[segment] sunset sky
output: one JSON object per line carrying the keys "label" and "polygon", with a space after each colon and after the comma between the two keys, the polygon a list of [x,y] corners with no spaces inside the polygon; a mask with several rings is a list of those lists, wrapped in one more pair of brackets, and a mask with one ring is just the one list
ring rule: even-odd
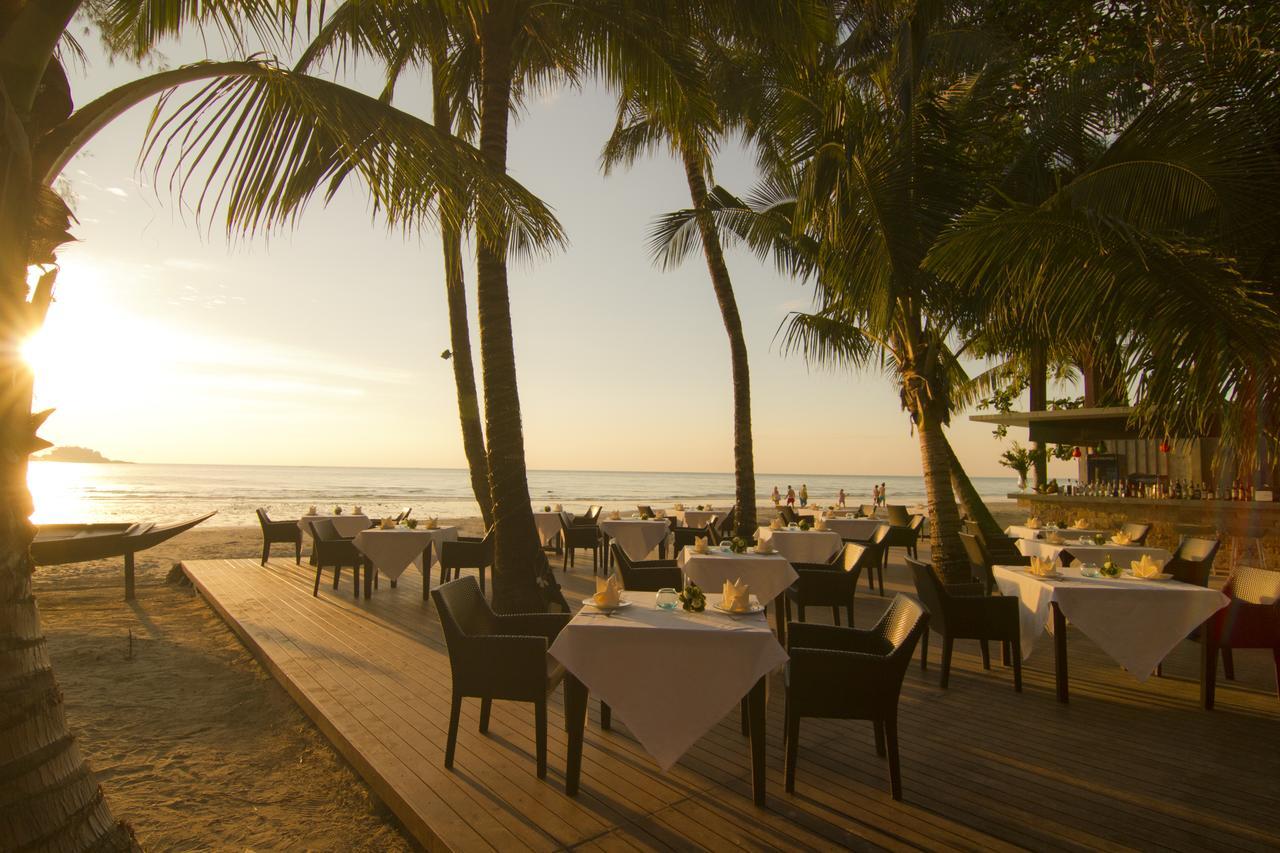
{"label": "sunset sky", "polygon": [[[256,240],[228,240],[217,213],[178,204],[163,173],[158,188],[136,159],[150,108],[141,108],[99,136],[64,173],[74,192],[78,243],[64,248],[56,300],[41,338],[31,344],[39,406],[58,408],[43,433],[55,443],[91,446],[110,457],[145,462],[458,467],[464,465],[450,363],[438,356],[449,344],[437,233],[430,229],[409,239],[373,220],[364,190],[352,184],[330,207],[312,206],[295,229]],[[511,173],[554,208],[572,242],[551,259],[512,267],[512,307],[528,460],[531,468],[731,471],[731,399],[727,342],[704,265],[698,257],[676,272],[659,271],[646,254],[647,232],[654,216],[689,204],[681,169],[665,155],[604,179],[598,154],[614,122],[611,98],[601,89],[562,91],[530,103],[512,131]],[[763,472],[918,474],[918,447],[886,377],[810,372],[800,358],[781,355],[774,335],[789,310],[809,307],[811,291],[743,252],[731,252],[729,260],[751,355],[756,468]],[[69,68],[78,105],[140,73],[127,63],[109,64],[88,35],[89,69]],[[996,462],[1001,448],[987,427],[959,420],[950,434],[971,474],[1007,474]],[[731,146],[717,160],[717,180],[735,191],[748,190],[754,170],[746,152]],[[418,81],[401,85],[398,106],[429,115],[429,88]],[[166,65],[177,65],[202,57],[196,49],[167,48]],[[375,89],[376,71],[358,82]]]}

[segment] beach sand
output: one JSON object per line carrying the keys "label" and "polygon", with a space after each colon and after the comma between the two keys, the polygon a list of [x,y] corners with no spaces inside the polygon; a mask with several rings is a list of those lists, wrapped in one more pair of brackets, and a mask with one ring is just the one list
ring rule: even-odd
{"label": "beach sand", "polygon": [[[260,557],[261,539],[257,527],[198,528],[138,556],[136,602],[124,603],[121,560],[37,569],[35,589],[53,664],[64,695],[68,722],[118,817],[130,823],[146,849],[224,849],[407,850],[414,846],[394,817],[190,586],[165,581],[172,567],[181,559]],[[1013,503],[991,507],[1003,525],[1021,519]],[[480,519],[441,520],[473,534],[481,531]],[[277,544],[273,553],[283,557],[288,548]]]}

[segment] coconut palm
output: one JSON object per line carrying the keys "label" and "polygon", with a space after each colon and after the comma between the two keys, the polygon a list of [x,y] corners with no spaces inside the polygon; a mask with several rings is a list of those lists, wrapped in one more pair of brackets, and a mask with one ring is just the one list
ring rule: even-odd
{"label": "coconut palm", "polygon": [[[489,171],[474,150],[384,105],[328,82],[292,73],[265,59],[196,65],[143,76],[76,110],[59,55],[76,47],[67,30],[79,11],[100,25],[106,44],[119,53],[141,57],[160,38],[219,28],[234,48],[247,28],[261,44],[279,42],[293,23],[296,4],[285,0],[247,0],[214,4],[175,0],[43,0],[8,5],[0,24],[0,222],[0,659],[7,673],[2,702],[10,712],[1,738],[15,776],[5,781],[23,807],[0,826],[0,848],[127,848],[137,846],[128,828],[116,823],[66,728],[60,693],[48,661],[38,612],[31,594],[31,500],[26,484],[28,454],[48,445],[35,435],[48,413],[31,413],[32,375],[20,358],[20,344],[39,327],[53,291],[57,248],[70,239],[70,211],[51,187],[65,164],[97,131],[132,106],[188,82],[218,78],[212,93],[251,93],[276,119],[277,138],[251,152],[262,156],[251,164],[232,161],[227,168],[280,168],[296,162],[310,145],[334,152],[326,163],[329,174],[354,173],[367,183],[381,208],[408,218],[419,216],[429,197],[443,186],[462,196],[472,192],[483,199],[472,216],[478,230],[538,241],[556,237],[558,228],[542,206],[514,183]],[[241,185],[273,197],[263,212],[242,195],[230,198],[229,221],[252,226],[296,214],[313,194],[304,187],[278,182],[273,170]],[[32,265],[46,265],[29,299],[27,272]]]}

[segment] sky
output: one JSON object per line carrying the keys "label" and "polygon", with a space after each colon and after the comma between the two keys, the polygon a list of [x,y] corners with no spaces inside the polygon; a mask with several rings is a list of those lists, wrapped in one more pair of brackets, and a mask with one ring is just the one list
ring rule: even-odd
{"label": "sky", "polygon": [[[451,364],[439,356],[450,345],[438,235],[430,226],[408,237],[375,219],[363,188],[351,183],[327,206],[315,202],[293,228],[257,238],[228,237],[219,211],[195,211],[195,192],[179,198],[165,170],[157,176],[138,156],[152,104],[137,108],[98,135],[63,173],[78,221],[75,242],[60,251],[60,278],[45,328],[27,348],[37,376],[37,406],[57,408],[42,433],[55,444],[89,446],[112,458],[141,462],[416,467],[464,467]],[[698,255],[673,272],[658,269],[647,252],[647,234],[655,216],[690,204],[681,167],[664,152],[604,178],[598,156],[615,119],[608,91],[592,85],[550,92],[527,104],[512,128],[509,153],[510,173],[550,205],[568,233],[569,245],[549,258],[512,264],[510,286],[518,376],[528,465],[536,469],[732,471],[732,407],[728,343],[705,266]],[[882,375],[810,370],[801,357],[782,354],[776,333],[789,312],[811,308],[812,290],[742,251],[730,250],[728,260],[749,349],[756,471],[910,475],[920,471],[918,445],[890,381]],[[105,58],[91,33],[80,38],[90,55],[87,68],[68,68],[77,106],[149,70]],[[960,417],[949,434],[971,475],[1005,475],[990,427]],[[755,178],[749,151],[730,143],[715,160],[715,179],[733,191],[747,191]],[[216,40],[165,45],[162,63],[172,66],[223,53]],[[400,85],[397,107],[429,116],[429,85],[415,78]],[[377,91],[378,71],[371,66],[340,79],[367,91]],[[468,268],[473,345],[477,361],[473,269]],[[1073,466],[1056,462],[1050,473],[1070,477]]]}

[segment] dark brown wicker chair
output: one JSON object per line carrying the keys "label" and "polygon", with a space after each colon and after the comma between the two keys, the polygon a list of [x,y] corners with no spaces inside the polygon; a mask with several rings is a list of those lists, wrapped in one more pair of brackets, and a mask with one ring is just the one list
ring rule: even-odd
{"label": "dark brown wicker chair", "polygon": [[597,525],[602,509],[602,505],[591,505],[588,509],[586,513],[580,516],[574,516],[572,523],[575,526],[588,526]]}
{"label": "dark brown wicker chair", "polygon": [[978,524],[972,521],[965,521],[966,532],[975,536],[988,556],[993,565],[1021,565],[1026,564],[1027,560],[1017,548],[1017,539],[1003,535],[995,536],[985,535]]}
{"label": "dark brown wicker chair", "polygon": [[597,572],[602,554],[603,543],[600,529],[595,523],[585,524],[567,524],[562,517],[561,521],[562,535],[562,544],[564,552],[562,571],[567,571],[568,566],[576,566],[576,550],[585,548],[592,550],[593,576]]}
{"label": "dark brown wicker chair", "polygon": [[892,527],[888,523],[878,525],[869,542],[870,546],[874,547],[879,560],[875,565],[870,566],[867,573],[869,589],[875,591],[875,584],[877,575],[879,582],[879,594],[883,597],[885,593],[884,588],[884,574],[888,559],[888,541],[891,535]]}
{"label": "dark brown wicker chair", "polygon": [[792,506],[786,505],[781,505],[778,510],[779,515],[783,518],[784,522],[788,524],[798,524],[800,520],[800,516]]}
{"label": "dark brown wicker chair", "polygon": [[490,527],[484,537],[460,537],[455,541],[445,541],[440,543],[440,584],[460,578],[462,569],[477,569],[480,592],[485,592],[485,570],[493,566],[495,549],[494,542],[496,527]]}
{"label": "dark brown wicker chair", "polygon": [[1219,539],[1183,536],[1172,558],[1164,567],[1164,571],[1173,575],[1176,580],[1201,587],[1207,587],[1215,559],[1220,546]]}
{"label": "dark brown wicker chair", "polygon": [[1221,650],[1226,675],[1229,680],[1234,678],[1231,651],[1236,648],[1271,649],[1275,665],[1278,697],[1280,695],[1280,572],[1252,567],[1236,567],[1222,591],[1232,601],[1209,618],[1203,626],[1202,649],[1201,698],[1205,710],[1214,708],[1218,655]]}
{"label": "dark brown wicker chair", "polygon": [[[886,564],[888,559],[889,550],[894,547],[902,547],[906,552],[907,556],[917,558],[918,540],[923,526],[924,516],[907,516],[904,523],[900,524],[894,520],[896,513],[890,512],[890,522],[891,528],[887,538],[884,543]],[[899,509],[905,516],[905,508],[890,506],[890,510]]]}
{"label": "dark brown wicker chair", "polygon": [[548,647],[572,617],[568,614],[497,615],[490,608],[474,578],[468,576],[431,590],[446,641],[452,674],[452,700],[444,763],[447,769],[453,766],[462,699],[468,696],[481,698],[479,732],[487,733],[492,702],[496,699],[529,702],[535,705],[536,766],[538,779],[546,777],[547,725],[547,698],[563,678],[564,669],[547,654]]}
{"label": "dark brown wicker chair", "polygon": [[[1019,609],[1018,597],[985,596],[982,584],[943,584],[931,566],[907,557],[907,563],[912,572],[918,596],[930,615],[930,628],[943,636],[941,688],[948,687],[953,643],[955,639],[977,639],[980,644],[984,669],[990,669],[989,641],[994,640],[1002,643],[1004,661],[1013,665],[1015,691],[1021,692],[1022,684]],[[927,637],[922,642],[921,668],[927,667]]]}
{"label": "dark brown wicker chair", "polygon": [[980,539],[975,535],[968,533],[959,533],[969,559],[975,580],[983,585],[985,595],[993,595],[999,593],[992,570],[995,565],[1030,565],[1030,558],[1019,554],[1014,555],[1015,558],[1007,558],[1005,562],[997,564],[987,552]]}
{"label": "dark brown wicker chair", "polygon": [[805,622],[806,607],[828,606],[832,609],[833,624],[840,626],[840,607],[846,608],[848,627],[854,627],[854,601],[859,578],[865,567],[878,565],[880,557],[875,546],[849,543],[827,564],[792,563],[799,577],[786,592],[785,605],[785,620],[792,622],[792,606],[795,605],[799,622]]}
{"label": "dark brown wicker chair", "polygon": [[1130,538],[1132,544],[1140,546],[1145,545],[1148,536],[1151,530],[1151,524],[1130,522],[1126,522],[1122,527],[1122,532]]}
{"label": "dark brown wicker chair", "polygon": [[263,533],[263,543],[261,564],[265,565],[269,557],[270,545],[274,543],[287,543],[295,545],[295,557],[297,564],[301,563],[302,535],[302,530],[299,524],[299,519],[287,520],[271,520],[264,508],[257,508],[256,513]]}
{"label": "dark brown wicker chair", "polygon": [[394,518],[397,524],[409,518],[412,512],[412,507],[406,507]]}
{"label": "dark brown wicker chair", "polygon": [[308,522],[313,538],[313,558],[316,568],[316,572],[313,596],[318,596],[318,589],[323,568],[334,567],[333,589],[338,589],[341,569],[347,565],[353,569],[353,594],[359,595],[360,570],[362,566],[369,571],[365,558],[354,545],[353,540],[341,537],[330,519],[319,519]]}
{"label": "dark brown wicker chair", "polygon": [[892,797],[902,799],[898,743],[897,710],[902,681],[917,643],[927,630],[928,616],[919,604],[907,596],[897,595],[875,627],[869,630],[791,622],[787,629],[789,661],[786,667],[786,687],[784,739],[786,792],[794,793],[801,717],[871,720],[874,724],[876,754],[888,757]]}
{"label": "dark brown wicker chair", "polygon": [[718,517],[713,515],[709,520],[707,526],[702,528],[676,526],[672,528],[673,554],[678,557],[683,547],[694,545],[697,538],[706,538],[709,544],[714,544],[718,541],[715,536]]}
{"label": "dark brown wicker chair", "polygon": [[736,534],[736,507],[731,507],[728,511],[717,523],[715,531],[719,542],[728,539],[732,539]]}
{"label": "dark brown wicker chair", "polygon": [[683,574],[674,560],[632,561],[616,542],[611,544],[612,555],[621,575],[623,586],[626,590],[655,592],[664,588],[680,589],[683,585]]}

